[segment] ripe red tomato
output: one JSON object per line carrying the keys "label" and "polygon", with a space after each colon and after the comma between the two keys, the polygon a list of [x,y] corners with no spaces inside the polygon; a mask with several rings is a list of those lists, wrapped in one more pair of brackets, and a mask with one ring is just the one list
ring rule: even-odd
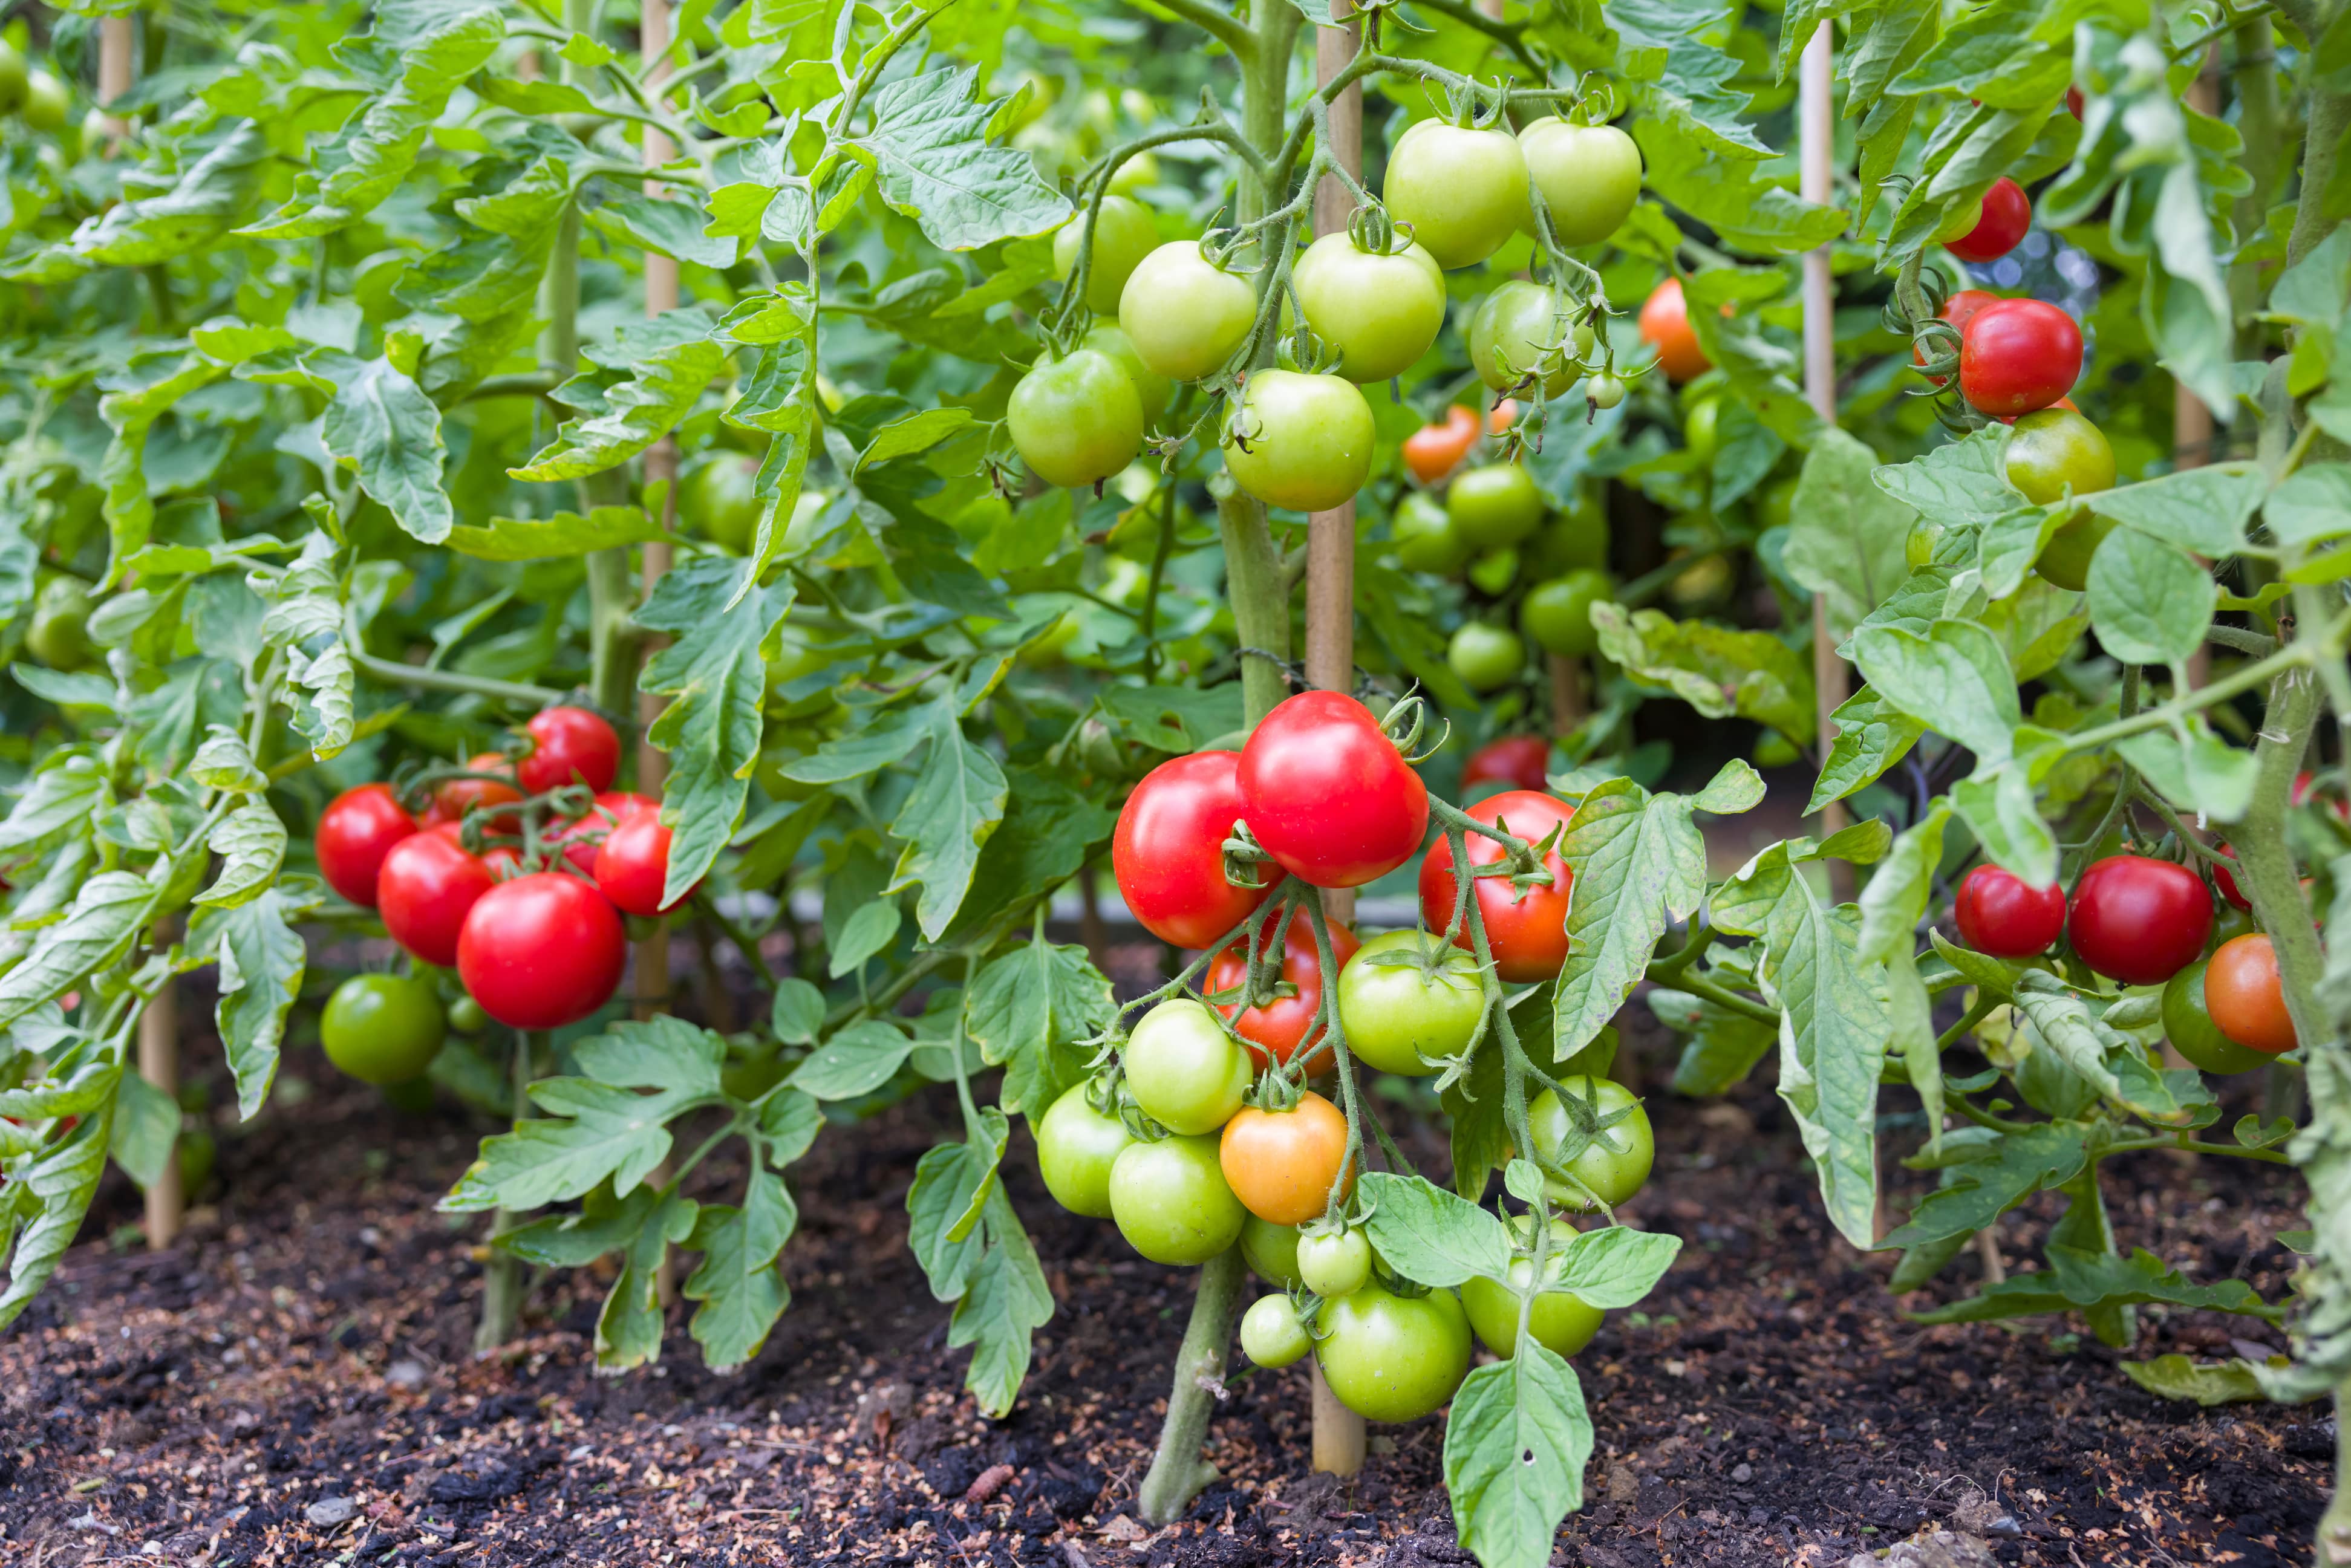
{"label": "ripe red tomato", "polygon": [[1657,285],[1638,313],[1639,336],[1656,349],[1659,365],[1672,382],[1683,382],[1701,374],[1712,365],[1690,325],[1683,287],[1678,278],[1667,277]]}
{"label": "ripe red tomato", "polygon": [[2212,900],[2199,877],[2178,863],[2129,855],[2116,855],[2097,862],[2082,873],[2074,889],[2067,929],[2074,952],[2095,972],[2130,985],[2160,985],[2199,956],[2213,920]]}
{"label": "ripe red tomato", "polygon": [[321,812],[314,845],[320,873],[338,894],[353,904],[367,907],[376,906],[379,873],[386,856],[396,844],[418,831],[417,823],[400,804],[389,786],[375,782],[342,792]]}
{"label": "ripe red tomato", "polygon": [[2066,914],[2065,892],[2058,883],[2036,890],[2000,866],[1985,863],[1973,868],[1963,879],[1957,893],[1955,916],[1963,942],[1977,951],[2001,957],[2026,957],[2044,952],[2064,930]]}
{"label": "ripe red tomato", "polygon": [[1961,331],[1960,387],[1967,402],[1989,415],[2020,414],[2053,405],[2069,392],[2082,372],[2083,341],[2078,324],[2063,309],[2038,299],[2004,299],[1980,309]]}
{"label": "ripe red tomato", "polygon": [[1421,847],[1429,812],[1426,786],[1364,706],[1344,694],[1315,690],[1292,696],[1275,708],[1256,728],[1241,752],[1236,776],[1243,813],[1258,841],[1282,869],[1318,887],[1354,887],[1373,881],[1401,864]]}
{"label": "ripe red tomato", "polygon": [[669,904],[662,903],[673,834],[671,829],[662,824],[657,811],[640,811],[629,816],[610,831],[596,862],[595,883],[613,904],[628,914],[649,916],[669,914],[691,897],[694,888]]}
{"label": "ripe red tomato", "polygon": [[[2314,790],[2314,774],[2308,769],[2297,772],[2291,789],[2290,800],[2292,806],[2300,807],[2310,803]],[[2351,801],[2338,794],[2326,800],[2327,809],[2339,821],[2351,824]]]}
{"label": "ripe red tomato", "polygon": [[1544,789],[1551,747],[1547,738],[1538,736],[1513,736],[1493,740],[1473,753],[1465,767],[1461,784],[1465,790],[1478,784],[1500,781],[1511,783],[1520,789],[1540,790]]}
{"label": "ripe red tomato", "polygon": [[[1347,1126],[1344,1115],[1325,1097],[1309,1090],[1292,1109],[1277,1112],[1245,1106],[1222,1126],[1219,1144],[1220,1166],[1228,1184],[1249,1212],[1274,1224],[1297,1225],[1323,1216],[1332,1189],[1339,1183],[1347,1151]],[[1352,1171],[1345,1188],[1353,1190]]]}
{"label": "ripe red tomato", "polygon": [[2085,101],[2084,94],[2078,86],[2068,86],[2064,99],[2065,105],[2068,110],[2077,120],[2083,118],[2083,113]]}
{"label": "ripe red tomato", "polygon": [[628,817],[648,809],[658,810],[660,802],[653,798],[632,792],[603,791],[597,794],[590,811],[549,829],[542,837],[545,841],[561,843],[566,860],[586,876],[594,877],[600,848],[612,829]]}
{"label": "ripe red tomato", "polygon": [[[434,790],[431,815],[439,822],[460,823],[468,810],[477,806],[492,806],[523,799],[520,791],[511,785],[486,779],[455,779],[440,784]],[[514,777],[512,766],[504,755],[493,752],[475,755],[465,765],[468,772]],[[492,818],[491,826],[495,831],[512,832],[519,830],[519,820],[510,813]]]}
{"label": "ripe red tomato", "polygon": [[[1474,878],[1475,894],[1499,978],[1515,983],[1555,978],[1563,966],[1570,944],[1564,929],[1572,877],[1555,846],[1542,862],[1553,879],[1552,885],[1519,889],[1506,877]],[[1499,825],[1531,843],[1537,843],[1572,818],[1573,808],[1553,797],[1535,790],[1514,790],[1497,795],[1468,809],[1473,819]],[[1418,890],[1422,922],[1431,932],[1444,933],[1452,919],[1457,893],[1449,840],[1440,837],[1428,850],[1419,871]],[[1472,865],[1489,864],[1503,857],[1502,845],[1471,832],[1464,842]],[[1456,946],[1474,950],[1474,940],[1465,923]]]}
{"label": "ripe red tomato", "polygon": [[1479,421],[1473,412],[1458,403],[1448,405],[1443,424],[1428,423],[1404,440],[1402,450],[1406,465],[1422,484],[1434,484],[1459,465],[1479,438]]}
{"label": "ripe red tomato", "polygon": [[[1989,306],[2001,302],[2003,297],[1981,289],[1963,289],[1952,295],[1939,313],[1939,319],[1949,322],[1964,336],[1968,323],[1979,313]],[[1924,365],[1925,358],[1922,350],[1914,346],[1912,358],[1914,366]],[[1927,379],[1938,389],[1948,383],[1948,377],[1930,376]]]}
{"label": "ripe red tomato", "polygon": [[621,743],[611,726],[597,714],[578,706],[559,706],[540,711],[525,727],[533,742],[532,749],[517,763],[517,775],[524,793],[536,794],[583,781],[591,791],[606,790],[618,773]]}
{"label": "ripe red tomato", "polygon": [[1155,768],[1133,789],[1122,809],[1113,841],[1113,873],[1122,897],[1139,923],[1155,935],[1180,947],[1205,948],[1215,944],[1255,910],[1271,892],[1270,885],[1256,889],[1235,887],[1225,879],[1221,846],[1242,814],[1237,775],[1240,753],[1211,750],[1176,758]]}
{"label": "ripe red tomato", "polygon": [[[1320,1007],[1323,978],[1311,919],[1301,911],[1292,914],[1284,933],[1280,977],[1297,994],[1262,1002],[1235,1016],[1237,1003],[1218,1004],[1218,1008],[1248,1046],[1253,1062],[1260,1071],[1273,1060],[1287,1065],[1304,1040]],[[1238,990],[1247,980],[1247,965],[1240,944],[1237,943],[1219,953],[1207,968],[1203,984],[1209,994]],[[1349,927],[1333,923],[1329,928],[1333,961],[1343,967],[1361,945]],[[1312,1054],[1308,1070],[1311,1074],[1329,1071],[1335,1056],[1326,1046]],[[1262,945],[1270,934],[1260,935]]]}
{"label": "ripe red tomato", "polygon": [[461,933],[455,962],[466,990],[490,1016],[516,1029],[555,1029],[587,1017],[609,999],[622,977],[627,945],[619,915],[599,891],[569,873],[546,872],[528,874],[492,888],[475,903]]}
{"label": "ripe red tomato", "polygon": [[[2228,866],[2214,862],[2212,869],[2214,884],[2226,901],[2238,909],[2251,911],[2250,901],[2242,893],[2239,883]],[[2226,842],[2218,842],[2215,846],[2220,852],[2234,855]]]}
{"label": "ripe red tomato", "polygon": [[2019,244],[2031,225],[2032,212],[2030,197],[2015,181],[2004,176],[1995,181],[1982,198],[1980,219],[1966,235],[1946,243],[1945,248],[1963,261],[1972,264],[1990,263],[2006,255]]}
{"label": "ripe red tomato", "polygon": [[512,880],[524,873],[521,852],[514,846],[496,843],[486,848],[478,858],[489,871],[494,881],[502,883]]}
{"label": "ripe red tomato", "polygon": [[457,823],[443,823],[400,841],[385,858],[377,886],[381,912],[388,932],[404,949],[424,961],[445,967],[455,962],[463,924],[474,904],[496,883],[491,868],[463,848]]}
{"label": "ripe red tomato", "polygon": [[2220,946],[2210,961],[2205,975],[2205,1000],[2212,1020],[2230,1040],[2245,1048],[2269,1055],[2282,1054],[2298,1044],[2295,1028],[2284,1001],[2276,957],[2270,936],[2256,934],[2238,936]]}

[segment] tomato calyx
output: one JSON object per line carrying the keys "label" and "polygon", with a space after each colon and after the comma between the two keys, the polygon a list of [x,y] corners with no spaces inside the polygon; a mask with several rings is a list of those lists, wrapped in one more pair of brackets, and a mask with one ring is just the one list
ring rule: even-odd
{"label": "tomato calyx", "polygon": [[1587,1094],[1580,1094],[1563,1084],[1545,1081],[1566,1114],[1568,1126],[1557,1150],[1549,1159],[1535,1150],[1535,1162],[1545,1176],[1579,1190],[1605,1214],[1614,1212],[1570,1167],[1583,1154],[1595,1147],[1609,1154],[1623,1155],[1632,1148],[1630,1137],[1611,1136],[1611,1129],[1630,1121],[1641,1105],[1636,1098],[1613,1112],[1599,1109],[1597,1084],[1586,1078]]}

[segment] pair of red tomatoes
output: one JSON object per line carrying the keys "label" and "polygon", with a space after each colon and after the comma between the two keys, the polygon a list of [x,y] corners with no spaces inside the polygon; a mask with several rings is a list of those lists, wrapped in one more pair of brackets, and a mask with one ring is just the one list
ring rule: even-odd
{"label": "pair of red tomatoes", "polygon": [[2199,957],[2212,928],[2211,895],[2196,873],[2177,862],[2120,854],[2095,862],[2078,877],[2070,902],[2063,886],[2032,887],[2011,873],[1989,863],[1977,866],[1963,878],[1956,897],[1955,916],[1963,941],[1976,950],[2004,957],[2029,957],[2045,951],[2064,932],[2076,955],[2095,972],[2128,985],[2161,985]]}
{"label": "pair of red tomatoes", "polygon": [[[1235,887],[1224,874],[1224,845],[1242,821],[1275,866],[1316,887],[1363,886],[1423,852],[1418,885],[1423,920],[1433,931],[1450,927],[1457,895],[1450,844],[1442,838],[1426,848],[1428,809],[1426,788],[1367,709],[1344,694],[1313,691],[1291,697],[1266,717],[1240,752],[1198,752],[1161,765],[1137,785],[1123,809],[1113,844],[1113,869],[1123,899],[1146,930],[1180,947],[1205,948],[1222,941],[1270,895],[1273,874],[1259,887]],[[1564,962],[1570,874],[1554,843],[1544,862],[1551,883],[1517,889],[1508,878],[1478,878],[1472,883],[1500,976],[1514,982],[1554,976]],[[1282,930],[1282,977],[1297,992],[1241,1011],[1233,1026],[1260,1058],[1288,1061],[1306,1040],[1326,980],[1310,919],[1301,911]],[[1546,794],[1521,789],[1493,796],[1469,813],[1532,843],[1568,820],[1570,807]],[[1204,983],[1209,994],[1238,989],[1246,978],[1246,956],[1237,943],[1212,962]],[[1491,863],[1505,852],[1498,842],[1471,834],[1465,842],[1472,864]],[[1343,965],[1359,946],[1352,932],[1335,925],[1330,931],[1332,960]],[[1327,1066],[1328,1052],[1317,1052],[1312,1069]],[[1459,945],[1472,946],[1465,923]]]}

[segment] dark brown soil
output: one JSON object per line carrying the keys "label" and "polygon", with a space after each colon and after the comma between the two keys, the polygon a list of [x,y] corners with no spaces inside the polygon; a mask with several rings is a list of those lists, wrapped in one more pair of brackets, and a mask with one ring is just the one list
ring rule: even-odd
{"label": "dark brown soil", "polygon": [[[0,1561],[443,1565],[820,1563],[1461,1563],[1440,1485],[1440,1423],[1374,1429],[1373,1458],[1350,1483],[1310,1476],[1305,1373],[1235,1374],[1209,1446],[1224,1476],[1180,1526],[1154,1535],[1129,1516],[1189,1302],[1189,1277],[1134,1260],[1110,1227],[1061,1215],[1041,1193],[1023,1136],[1010,1189],[1036,1235],[1060,1303],[1015,1414],[991,1424],[961,1395],[962,1358],[904,1246],[904,1197],[917,1157],[952,1117],[951,1096],[914,1101],[857,1130],[829,1132],[796,1175],[802,1225],[787,1255],[795,1302],[763,1354],[739,1377],[707,1375],[678,1317],[662,1365],[620,1381],[593,1376],[589,1347],[601,1280],[546,1280],[509,1359],[477,1364],[467,1351],[480,1283],[479,1224],[432,1212],[485,1129],[454,1109],[406,1117],[299,1051],[287,1064],[317,1092],[221,1141],[222,1180],[177,1247],[158,1254],[105,1239],[137,1218],[137,1195],[111,1176],[83,1242],[0,1350]],[[1561,1531],[1555,1562],[1601,1568],[1844,1563],[1929,1527],[1973,1533],[2005,1564],[2304,1563],[2333,1443],[2321,1407],[2171,1406],[2137,1392],[2075,1322],[1925,1329],[1905,1322],[1882,1287],[1888,1260],[1862,1258],[1829,1233],[1792,1127],[1767,1088],[1753,1086],[1708,1107],[1652,1092],[1660,1168],[1625,1217],[1688,1243],[1643,1312],[1619,1312],[1577,1361],[1599,1430],[1586,1510]],[[2238,1274],[2277,1296],[2290,1259],[2272,1238],[2299,1222],[2299,1177],[2275,1166],[2143,1155],[2114,1171],[2109,1188],[2122,1236],[2205,1279]],[[2229,1354],[2231,1339],[2279,1343],[2251,1320],[2147,1312],[2137,1354]],[[2013,1258],[2051,1218],[2039,1208],[2007,1222]],[[1937,1291],[1971,1290],[1981,1265],[1968,1252]],[[1436,1164],[1436,1134],[1423,1127],[1407,1145]]]}

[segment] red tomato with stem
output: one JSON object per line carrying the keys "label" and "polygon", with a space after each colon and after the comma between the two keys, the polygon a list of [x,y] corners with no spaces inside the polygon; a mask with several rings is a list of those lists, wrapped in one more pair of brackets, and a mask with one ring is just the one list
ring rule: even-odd
{"label": "red tomato with stem", "polygon": [[[1217,1004],[1247,1046],[1255,1066],[1261,1070],[1273,1061],[1287,1065],[1313,1027],[1322,993],[1323,977],[1311,919],[1302,910],[1292,914],[1284,933],[1280,978],[1294,988],[1295,996],[1275,998],[1236,1014],[1237,1003]],[[1209,994],[1238,990],[1247,981],[1247,961],[1238,942],[1218,954],[1207,968],[1203,985]],[[1348,927],[1332,922],[1328,928],[1334,963],[1343,967],[1361,945]],[[1331,1070],[1335,1055],[1326,1046],[1312,1054],[1307,1070],[1311,1075]],[[1270,932],[1259,936],[1260,946],[1270,938]]]}
{"label": "red tomato with stem", "polygon": [[320,873],[337,893],[356,905],[376,907],[378,877],[385,858],[398,843],[418,832],[418,824],[401,805],[388,784],[371,783],[342,792],[321,813],[314,843]]}
{"label": "red tomato with stem", "polygon": [[475,904],[496,883],[492,868],[463,848],[457,823],[443,823],[400,841],[386,857],[378,881],[379,905],[387,931],[403,948],[420,959],[444,967],[455,963],[463,924]]}
{"label": "red tomato with stem", "polygon": [[1130,794],[1120,813],[1113,842],[1113,873],[1122,897],[1139,923],[1160,938],[1180,947],[1207,948],[1220,940],[1260,904],[1271,891],[1270,872],[1265,888],[1236,888],[1225,877],[1221,846],[1242,814],[1237,775],[1240,753],[1209,750],[1175,758],[1152,769]]}
{"label": "red tomato with stem", "polygon": [[1976,865],[1962,880],[1956,896],[1955,916],[1963,942],[1977,951],[2001,957],[2026,957],[2043,953],[2063,932],[2067,914],[2064,888],[2054,883],[2038,890],[1996,864]]}
{"label": "red tomato with stem", "polygon": [[1462,785],[1464,789],[1487,782],[1508,782],[1523,790],[1544,789],[1551,748],[1549,739],[1539,736],[1514,736],[1494,740],[1474,751],[1464,768]]}
{"label": "red tomato with stem", "polygon": [[[1550,886],[1516,887],[1505,877],[1473,878],[1474,892],[1499,978],[1515,984],[1555,977],[1563,967],[1569,945],[1564,926],[1573,879],[1556,844],[1542,861],[1553,879]],[[1497,795],[1467,809],[1469,815],[1536,845],[1572,819],[1573,810],[1566,802],[1535,790],[1514,790]],[[1457,894],[1450,841],[1441,836],[1428,850],[1421,864],[1418,885],[1421,918],[1427,930],[1442,934],[1452,919]],[[1471,865],[1487,865],[1504,858],[1503,845],[1473,832],[1465,835],[1465,845]],[[1465,921],[1455,945],[1474,951],[1474,939]]]}
{"label": "red tomato with stem", "polygon": [[2205,999],[2211,1019],[2229,1039],[2247,1049],[2274,1057],[2294,1048],[2299,1039],[2284,1000],[2275,953],[2270,936],[2256,934],[2239,936],[2222,944],[2214,953],[2205,971]]}
{"label": "red tomato with stem", "polygon": [[2003,176],[1995,181],[1982,198],[1980,219],[1966,235],[1946,243],[1945,248],[1963,261],[1979,265],[1997,260],[2016,247],[2031,226],[2032,213],[2030,198],[2015,180]]}
{"label": "red tomato with stem", "polygon": [[2081,375],[2084,342],[2078,324],[2063,309],[2041,300],[2007,298],[1980,309],[1962,330],[1959,390],[1969,403],[1985,413],[1999,416],[2025,413],[2053,405],[2067,394]]}
{"label": "red tomato with stem", "polygon": [[542,872],[528,874],[491,889],[475,903],[463,925],[455,963],[467,991],[490,1016],[515,1029],[557,1029],[589,1016],[609,1000],[622,977],[626,950],[625,934],[615,908],[593,886],[565,873]]}
{"label": "red tomato with stem", "polygon": [[645,810],[658,810],[660,802],[653,798],[632,792],[603,791],[597,794],[590,810],[549,831],[543,837],[544,841],[562,844],[564,858],[585,876],[594,876],[600,849],[611,830],[625,819]]}
{"label": "red tomato with stem", "polygon": [[[494,806],[523,799],[520,791],[512,785],[491,779],[455,779],[444,782],[434,789],[432,813],[439,822],[460,823],[468,810],[477,807]],[[512,778],[515,774],[507,758],[500,753],[475,754],[466,764],[467,772]],[[507,832],[519,831],[519,818],[510,813],[491,818],[492,831]]]}
{"label": "red tomato with stem", "polygon": [[2197,874],[2178,863],[2133,855],[2116,855],[2097,862],[2082,873],[2074,889],[2067,930],[2074,952],[2095,972],[2130,985],[2161,985],[2199,956],[2213,922],[2211,895]]}
{"label": "red tomato with stem", "polygon": [[609,832],[594,869],[597,886],[612,904],[625,913],[649,917],[670,913],[688,900],[700,883],[669,904],[662,903],[673,836],[672,830],[662,824],[658,811],[641,811],[628,817]]}
{"label": "red tomato with stem", "polygon": [[1315,690],[1292,696],[1275,708],[1255,729],[1239,755],[1237,780],[1244,817],[1260,846],[1285,870],[1317,887],[1354,887],[1374,881],[1409,859],[1422,846],[1429,811],[1426,786],[1364,705],[1343,694]]}
{"label": "red tomato with stem", "polygon": [[515,768],[523,792],[534,795],[575,783],[583,783],[593,792],[606,789],[617,775],[620,759],[620,740],[612,727],[599,715],[579,706],[559,706],[543,710],[527,722],[526,730],[534,744]]}
{"label": "red tomato with stem", "polygon": [[[2212,864],[2212,874],[2215,886],[2228,903],[2240,910],[2251,911],[2250,900],[2244,895],[2237,880],[2229,867],[2217,862]],[[2233,856],[2233,852],[2226,842],[2218,842],[2215,847],[2221,852]]]}
{"label": "red tomato with stem", "polygon": [[1479,439],[1479,418],[1468,409],[1458,403],[1447,406],[1444,423],[1426,424],[1404,440],[1402,449],[1405,461],[1416,478],[1425,485],[1435,484],[1458,466]]}
{"label": "red tomato with stem", "polygon": [[1667,277],[1656,287],[1638,314],[1638,336],[1656,349],[1658,364],[1670,381],[1677,383],[1693,379],[1712,366],[1689,322],[1684,288],[1678,277]]}

